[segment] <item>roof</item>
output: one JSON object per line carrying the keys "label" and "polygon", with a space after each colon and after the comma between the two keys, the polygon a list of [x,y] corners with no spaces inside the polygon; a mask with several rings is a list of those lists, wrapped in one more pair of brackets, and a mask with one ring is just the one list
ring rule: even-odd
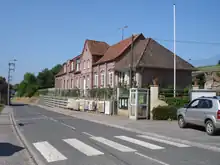
{"label": "roof", "polygon": [[137,34],[139,35],[134,35],[132,40],[132,36],[113,45],[109,47],[107,51],[106,51],[104,55],[100,60],[95,63],[95,64],[99,64],[114,60],[114,59],[118,57],[131,45],[133,39],[133,42],[141,35],[143,34]]}
{"label": "roof", "polygon": [[58,77],[65,74],[67,73],[64,73],[64,68],[62,67],[60,71],[54,76],[57,77]]}
{"label": "roof", "polygon": [[81,53],[80,55],[76,56],[72,59],[70,60],[73,61],[79,59],[81,57]]}
{"label": "roof", "polygon": [[109,46],[106,42],[91,40],[86,40],[85,44],[86,42],[88,43],[88,47],[92,55],[98,55],[103,56],[105,52],[106,52],[109,47]]}
{"label": "roof", "polygon": [[[146,38],[148,39],[141,40],[137,42],[138,43],[134,45],[133,54],[133,67],[139,67],[158,68],[173,69],[174,67],[173,61],[174,57],[173,56],[173,52],[172,52],[151,38]],[[131,51],[129,51],[124,58],[117,62],[115,66],[116,70],[119,70],[128,69],[130,65],[131,61]],[[176,56],[176,69],[179,70],[195,70],[195,68],[189,63],[178,56]]]}

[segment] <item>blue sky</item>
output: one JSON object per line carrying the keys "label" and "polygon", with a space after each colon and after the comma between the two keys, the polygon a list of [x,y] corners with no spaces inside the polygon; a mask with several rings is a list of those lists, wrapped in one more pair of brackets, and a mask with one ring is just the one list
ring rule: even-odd
{"label": "blue sky", "polygon": [[[118,42],[121,38],[121,33],[117,28],[127,25],[128,27],[125,32],[125,37],[129,36],[133,33],[142,33],[147,37],[152,37],[171,50],[173,50],[173,43],[162,40],[173,40],[173,5],[174,1],[176,5],[176,40],[187,40],[207,42],[220,42],[220,20],[219,22],[220,9],[219,11],[220,1],[216,0],[206,1],[208,0],[113,0],[109,1],[99,0],[1,0],[0,5],[0,75],[7,77],[7,64],[9,60],[15,58],[18,60],[16,66],[16,71],[13,75],[13,83],[18,82],[22,80],[25,72],[31,72],[36,74],[44,68],[50,68],[56,64],[61,63],[79,54],[82,50],[85,39],[91,39],[104,41],[110,44]],[[212,57],[220,54],[220,44],[215,45],[201,44],[193,44],[177,43],[177,54],[186,60],[191,59],[195,60]]]}

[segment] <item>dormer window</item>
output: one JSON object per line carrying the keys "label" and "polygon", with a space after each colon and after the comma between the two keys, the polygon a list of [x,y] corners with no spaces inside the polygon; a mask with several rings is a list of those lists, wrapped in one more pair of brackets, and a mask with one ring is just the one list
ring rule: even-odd
{"label": "dormer window", "polygon": [[80,69],[80,60],[76,60],[76,71],[79,71]]}
{"label": "dormer window", "polygon": [[73,71],[74,67],[74,62],[71,62],[71,71]]}
{"label": "dormer window", "polygon": [[64,64],[63,68],[64,66],[64,73],[66,73],[66,64]]}

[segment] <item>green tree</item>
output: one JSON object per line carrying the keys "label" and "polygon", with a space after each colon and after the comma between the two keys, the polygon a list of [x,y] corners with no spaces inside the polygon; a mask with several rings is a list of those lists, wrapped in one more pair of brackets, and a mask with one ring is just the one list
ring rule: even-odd
{"label": "green tree", "polygon": [[46,68],[47,69],[42,70],[44,71],[39,72],[38,76],[37,77],[38,84],[40,89],[45,88],[50,88],[54,86],[53,82],[54,82],[53,78],[54,79],[53,73],[50,71],[52,70],[50,70]]}
{"label": "green tree", "polygon": [[17,91],[17,95],[20,96],[25,96],[30,97],[36,92],[38,88],[37,79],[34,74],[30,73],[26,73],[24,76],[24,80],[19,84]]}

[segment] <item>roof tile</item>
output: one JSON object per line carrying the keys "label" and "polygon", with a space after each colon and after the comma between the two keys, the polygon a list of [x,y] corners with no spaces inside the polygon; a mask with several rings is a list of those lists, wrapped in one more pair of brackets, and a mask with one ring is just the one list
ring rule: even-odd
{"label": "roof tile", "polygon": [[[99,64],[113,60],[118,57],[131,45],[132,41],[132,36],[115,44],[109,47],[107,51],[105,52],[103,57],[98,61],[97,60],[96,64]],[[137,34],[139,35],[134,35],[133,41],[134,41],[142,34]]]}

